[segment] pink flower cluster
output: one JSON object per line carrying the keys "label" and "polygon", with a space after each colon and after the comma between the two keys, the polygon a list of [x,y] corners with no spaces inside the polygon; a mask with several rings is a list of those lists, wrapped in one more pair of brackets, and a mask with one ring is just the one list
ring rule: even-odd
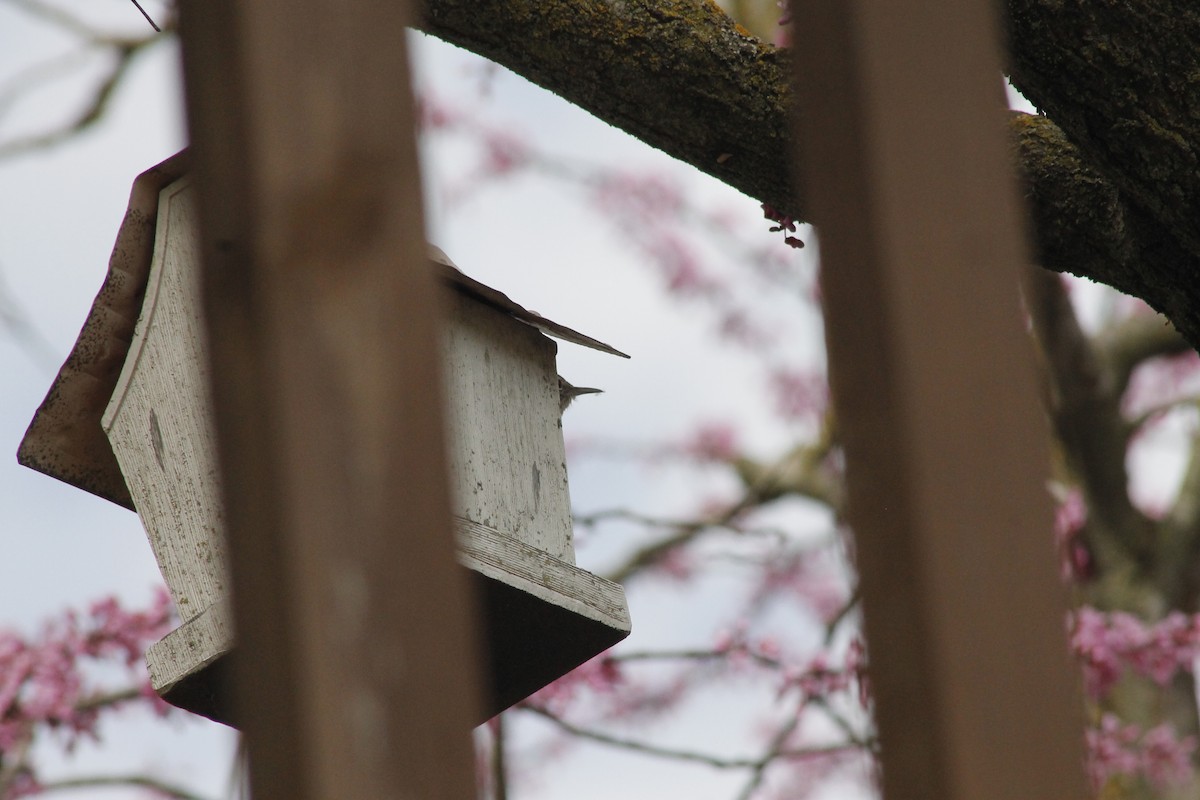
{"label": "pink flower cluster", "polygon": [[818,371],[779,367],[773,370],[769,377],[770,385],[774,398],[777,412],[782,419],[790,421],[819,420],[824,414],[829,405],[829,388],[826,376]]}
{"label": "pink flower cluster", "polygon": [[[47,623],[38,635],[26,638],[12,631],[0,632],[0,755],[27,740],[37,725],[68,732],[68,747],[82,735],[93,735],[100,707],[92,702],[102,693],[85,680],[87,662],[119,660],[132,671],[140,662],[145,648],[168,632],[173,623],[170,599],[165,589],[160,588],[151,607],[144,612],[127,611],[113,597],[94,603],[83,618],[73,610]],[[147,684],[142,693],[152,695]],[[139,679],[145,683],[144,670]]]}
{"label": "pink flower cluster", "polygon": [[700,461],[711,462],[728,462],[736,458],[740,450],[736,428],[726,422],[712,422],[701,424],[682,445],[682,452]]}
{"label": "pink flower cluster", "polygon": [[1191,756],[1198,745],[1194,736],[1178,738],[1172,728],[1165,723],[1144,732],[1138,725],[1124,724],[1115,714],[1104,714],[1100,726],[1087,732],[1088,775],[1094,789],[1099,790],[1111,778],[1117,776],[1141,776],[1152,786],[1160,790],[1185,783],[1193,774]]}
{"label": "pink flower cluster", "polygon": [[786,597],[798,602],[802,609],[816,617],[822,625],[828,625],[843,613],[852,593],[837,555],[825,550],[780,554],[762,564],[756,587],[751,595],[751,602],[758,606],[773,597]]}
{"label": "pink flower cluster", "polygon": [[1094,560],[1081,535],[1088,519],[1088,510],[1081,491],[1076,488],[1072,488],[1064,493],[1055,511],[1054,530],[1055,541],[1060,554],[1060,575],[1065,582],[1078,582],[1090,579],[1095,573]]}
{"label": "pink flower cluster", "polygon": [[610,695],[623,685],[625,678],[619,663],[606,652],[592,659],[535,693],[524,702],[543,708],[559,716],[582,694],[587,693]]}
{"label": "pink flower cluster", "polygon": [[870,708],[870,687],[866,672],[867,664],[865,644],[862,639],[857,637],[850,644],[842,666],[830,665],[828,654],[820,653],[801,669],[787,668],[784,675],[784,682],[779,692],[781,696],[788,691],[794,689],[798,690],[806,700],[810,698],[824,698],[837,693],[845,692],[857,687],[857,698],[863,709]]}
{"label": "pink flower cluster", "polygon": [[1069,615],[1070,644],[1073,651],[1083,664],[1086,690],[1094,699],[1104,696],[1127,670],[1152,679],[1164,687],[1179,670],[1191,671],[1195,660],[1200,651],[1200,618],[1175,611],[1156,623],[1148,624],[1126,612],[1105,613],[1086,606]]}

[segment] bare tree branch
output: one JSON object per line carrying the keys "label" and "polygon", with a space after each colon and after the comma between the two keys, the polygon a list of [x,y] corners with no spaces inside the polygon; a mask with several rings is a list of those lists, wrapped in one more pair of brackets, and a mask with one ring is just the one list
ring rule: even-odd
{"label": "bare tree branch", "polygon": [[54,347],[32,322],[29,315],[9,289],[5,279],[3,265],[0,263],[0,326],[7,330],[12,339],[29,357],[33,361],[52,375],[57,368],[60,356]]}
{"label": "bare tree branch", "polygon": [[1025,274],[1025,301],[1042,354],[1047,393],[1047,405],[1057,438],[1072,469],[1082,482],[1091,514],[1087,534],[1105,573],[1114,574],[1132,562],[1145,570],[1153,557],[1152,524],[1133,505],[1128,494],[1128,475],[1125,467],[1126,427],[1121,417],[1115,379],[1104,367],[1079,325],[1060,277],[1030,265]]}
{"label": "bare tree branch", "polygon": [[1104,328],[1092,340],[1093,347],[1112,376],[1114,394],[1119,397],[1124,394],[1132,373],[1141,363],[1155,357],[1181,354],[1192,349],[1166,318],[1155,315],[1135,314]]}
{"label": "bare tree branch", "polygon": [[38,783],[42,794],[86,788],[115,787],[131,787],[147,789],[174,800],[212,800],[177,785],[145,775],[92,775]]}
{"label": "bare tree branch", "polygon": [[[627,739],[574,725],[543,708],[527,703],[515,707],[520,710],[527,711],[548,721],[563,731],[580,738],[648,755],[676,760],[703,764],[718,769],[755,769],[760,767],[761,759],[739,758],[730,758],[681,749],[663,747],[649,743]],[[772,757],[795,759],[812,758],[861,749],[861,744],[847,742],[827,745],[785,750],[775,753]]]}
{"label": "bare tree branch", "polygon": [[1173,506],[1160,526],[1156,579],[1170,608],[1195,610],[1200,603],[1200,429],[1191,435],[1189,459]]}
{"label": "bare tree branch", "polygon": [[131,67],[136,55],[158,40],[158,35],[115,45],[116,60],[99,84],[86,107],[79,112],[74,119],[55,128],[41,133],[15,139],[0,143],[0,159],[54,145],[70,139],[86,131],[103,118],[118,87]]}

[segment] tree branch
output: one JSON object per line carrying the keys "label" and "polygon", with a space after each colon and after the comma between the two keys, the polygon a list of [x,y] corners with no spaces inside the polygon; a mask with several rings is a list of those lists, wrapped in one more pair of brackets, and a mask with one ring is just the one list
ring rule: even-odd
{"label": "tree branch", "polygon": [[1192,278],[1200,269],[1200,260],[1179,244],[1170,230],[1127,201],[1112,183],[1089,165],[1085,157],[1049,118],[1015,114],[1010,125],[1032,217],[1036,260],[1043,267],[1092,279],[1142,299],[1169,319],[1193,348],[1200,348],[1200,283]]}
{"label": "tree branch", "polygon": [[108,110],[111,101],[133,62],[136,55],[160,37],[156,35],[113,45],[116,60],[92,95],[89,104],[78,113],[74,119],[48,131],[0,143],[0,158],[5,158],[60,143],[82,133],[100,121]]}
{"label": "tree branch", "polygon": [[1106,327],[1094,336],[1093,345],[1099,357],[1104,363],[1112,376],[1115,396],[1123,396],[1135,367],[1150,359],[1162,356],[1178,355],[1189,350],[1188,344],[1168,321],[1157,315],[1136,314]]}
{"label": "tree branch", "polygon": [[1173,507],[1160,526],[1157,568],[1157,581],[1163,592],[1168,607],[1197,611],[1200,604],[1200,432],[1194,432],[1191,437],[1189,460]]}
{"label": "tree branch", "polygon": [[[746,35],[713,4],[678,0],[648,0],[549,2],[534,0],[428,0],[424,30],[491,59],[653,146],[800,220],[808,218],[802,192],[791,189],[788,108],[790,70],[786,53]],[[1103,174],[1048,119],[1031,117],[1012,126],[1033,209],[1038,261],[1048,268],[1090,277],[1142,298],[1170,318],[1194,347],[1200,347],[1200,283],[1192,279],[1200,268],[1196,252],[1178,244],[1187,240],[1126,199],[1106,170]],[[1166,117],[1200,104],[1180,105],[1198,90],[1191,87],[1186,94],[1142,95],[1141,100]],[[1077,29],[1058,25],[1059,47],[1068,55]],[[1165,217],[1171,225],[1194,224],[1200,216],[1194,210]],[[1046,78],[1067,93],[1075,92],[1074,82],[1047,72]],[[1037,103],[1040,96],[1025,71],[1018,85]],[[1040,5],[1038,0],[1010,0],[1012,13]],[[1109,58],[1094,68],[1119,74],[1123,65]],[[1197,15],[1184,3],[1174,13],[1191,21]],[[1142,130],[1151,128],[1145,111],[1138,111]],[[1014,36],[1015,47],[1026,50],[1025,34]],[[1155,69],[1171,61],[1158,58],[1144,63]],[[1183,81],[1187,74],[1172,67],[1173,81]],[[1138,27],[1138,34],[1153,39],[1157,32]],[[1192,30],[1181,22],[1172,24],[1173,32]],[[1019,54],[1012,63],[1027,64],[1032,58]],[[1174,176],[1163,188],[1173,197]],[[1146,163],[1142,153],[1133,164]]]}
{"label": "tree branch", "polygon": [[[718,769],[759,769],[762,759],[740,758],[730,758],[680,749],[669,748],[619,737],[571,724],[545,709],[525,702],[516,708],[535,714],[548,721],[565,732],[580,738],[652,756],[703,764]],[[853,741],[822,746],[817,746],[777,751],[773,757],[790,758],[811,758],[861,749],[861,744]]]}
{"label": "tree branch", "polygon": [[1047,391],[1047,407],[1054,430],[1074,474],[1082,481],[1090,513],[1087,535],[1105,574],[1123,573],[1130,560],[1144,569],[1149,567],[1152,555],[1152,524],[1133,505],[1128,494],[1128,477],[1125,467],[1126,433],[1112,376],[1105,371],[1077,320],[1059,276],[1034,267],[1027,268],[1024,282],[1026,303],[1042,353]]}
{"label": "tree branch", "polygon": [[1098,3],[1075,0],[1008,0],[1009,72],[1014,86],[1053,120],[1086,155],[1087,160],[1133,202],[1175,233],[1176,239],[1194,254],[1200,254],[1200,120],[1195,111],[1200,103],[1200,11],[1188,0],[1145,0],[1135,3]]}
{"label": "tree branch", "polygon": [[183,788],[152,777],[140,775],[98,775],[96,776],[86,776],[38,783],[42,794],[84,788],[113,787],[135,787],[147,789],[174,800],[210,800]]}
{"label": "tree branch", "polygon": [[425,31],[489,58],[636,137],[762,201],[780,208],[794,208],[788,174],[788,121],[784,113],[790,78],[783,53],[740,28],[714,3],[691,0],[573,0],[559,3],[542,0],[433,0],[426,4]]}

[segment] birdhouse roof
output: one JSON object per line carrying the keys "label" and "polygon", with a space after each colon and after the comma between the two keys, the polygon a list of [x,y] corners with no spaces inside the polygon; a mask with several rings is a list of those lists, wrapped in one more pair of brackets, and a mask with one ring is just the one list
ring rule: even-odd
{"label": "birdhouse roof", "polygon": [[455,287],[458,291],[486,304],[494,307],[554,338],[580,345],[625,358],[630,356],[600,341],[544,317],[519,305],[503,293],[468,276],[459,270],[440,248],[429,245],[429,256],[437,271],[440,278]]}
{"label": "birdhouse roof", "polygon": [[[108,272],[75,343],[33,419],[19,447],[17,462],[133,510],[133,502],[100,421],[116,386],[133,339],[149,276],[154,251],[159,195],[163,188],[187,174],[189,159],[186,149],[141,174],[134,181],[128,206],[110,258]],[[551,337],[626,358],[628,354],[520,306],[503,293],[465,275],[440,249],[431,246],[429,258],[439,278],[461,293],[497,309]]]}

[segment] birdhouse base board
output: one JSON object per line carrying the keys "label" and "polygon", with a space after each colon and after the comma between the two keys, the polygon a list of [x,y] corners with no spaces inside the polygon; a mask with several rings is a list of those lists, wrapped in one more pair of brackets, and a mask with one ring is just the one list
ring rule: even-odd
{"label": "birdhouse base board", "polygon": [[[455,518],[459,562],[468,569],[480,612],[486,690],[480,723],[530,695],[626,637],[631,629],[623,588],[482,524]],[[218,603],[179,627],[150,648],[146,656],[153,688],[169,703],[217,721],[236,726],[228,687],[232,659],[235,655],[232,615],[228,603]]]}

